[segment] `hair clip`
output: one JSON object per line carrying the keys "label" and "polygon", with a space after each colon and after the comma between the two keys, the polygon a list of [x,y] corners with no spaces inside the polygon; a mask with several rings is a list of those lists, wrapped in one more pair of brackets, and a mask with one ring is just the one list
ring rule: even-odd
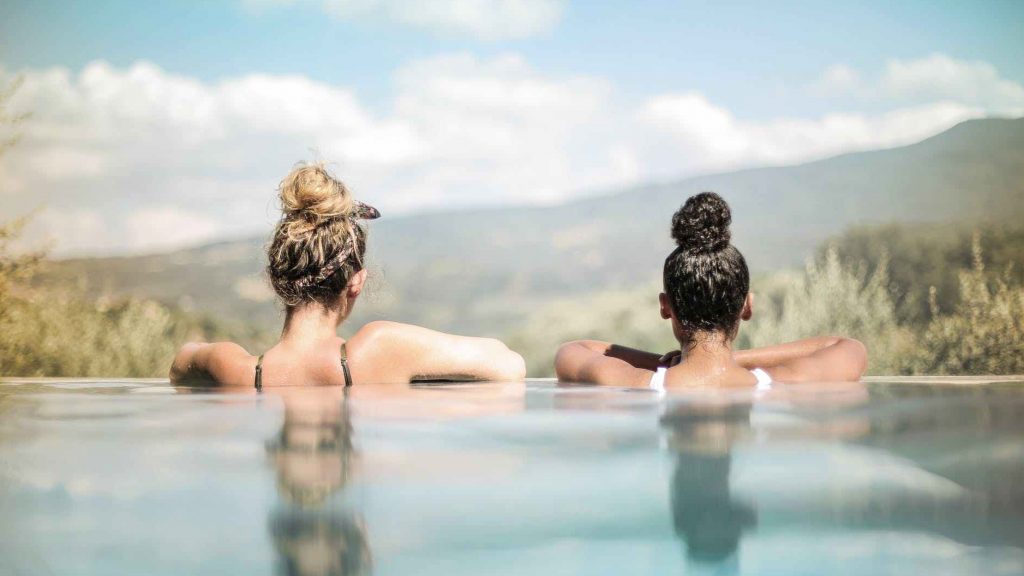
{"label": "hair clip", "polygon": [[359,201],[354,201],[354,209],[350,217],[350,218],[354,219],[371,220],[379,218],[381,215],[378,209],[374,207]]}

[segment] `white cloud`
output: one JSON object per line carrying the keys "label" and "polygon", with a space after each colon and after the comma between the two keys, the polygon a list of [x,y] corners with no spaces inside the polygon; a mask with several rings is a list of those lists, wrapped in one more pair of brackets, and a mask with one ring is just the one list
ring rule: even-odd
{"label": "white cloud", "polygon": [[155,206],[141,209],[127,215],[125,222],[127,232],[125,240],[130,246],[146,245],[155,248],[172,247],[199,242],[213,238],[219,230],[219,224],[213,216],[196,211],[173,206]]}
{"label": "white cloud", "polygon": [[559,23],[567,0],[317,0],[243,0],[243,4],[253,10],[262,11],[272,7],[299,3],[319,3],[328,14],[342,21],[363,21],[392,23],[425,30],[438,34],[468,36],[484,40],[498,40],[526,38],[552,29]]}
{"label": "white cloud", "polygon": [[[211,84],[172,74],[144,61],[122,70],[103,62],[92,63],[76,75],[63,68],[27,72],[11,106],[32,112],[20,143],[0,160],[0,207],[4,213],[21,213],[43,205],[48,213],[74,215],[90,227],[65,227],[69,220],[44,219],[62,231],[60,250],[150,250],[204,238],[216,231],[229,234],[264,230],[272,219],[275,184],[296,161],[315,154],[331,162],[347,182],[388,213],[446,205],[555,200],[583,187],[629,181],[636,177],[631,166],[598,139],[588,143],[589,124],[607,114],[609,86],[603,81],[580,77],[547,79],[514,55],[482,60],[464,54],[414,62],[396,73],[397,90],[392,109],[383,115],[370,113],[350,90],[295,76],[248,75]],[[145,219],[158,223],[172,217],[172,225],[146,231]],[[96,216],[103,218],[104,226],[94,226]]]}
{"label": "white cloud", "polygon": [[[967,119],[984,116],[985,110],[949,102],[899,109],[881,114],[847,113],[831,113],[815,119],[779,118],[756,122],[738,120],[729,111],[708,102],[700,93],[677,94],[651,98],[641,110],[640,117],[647,126],[648,134],[645,140],[648,158],[664,156],[651,170],[668,169],[665,175],[700,169],[727,169],[753,164],[783,164],[809,160],[849,151],[897,146],[915,142]],[[672,156],[678,160],[672,165]]]}
{"label": "white cloud", "polygon": [[605,82],[590,78],[571,77],[555,81],[536,73],[519,57],[507,56],[484,62],[466,54],[423,60],[400,71],[397,76],[398,95],[393,116],[421,138],[420,154],[408,164],[408,173],[392,183],[391,190],[411,203],[418,197],[467,201],[491,198],[526,201],[556,200],[573,191],[596,184],[603,180],[621,181],[634,177],[601,166],[611,152],[602,146],[607,142],[587,143],[586,138],[609,109],[608,96],[610,88]]}
{"label": "white cloud", "polygon": [[155,251],[194,244],[213,239],[223,230],[223,224],[212,214],[170,206],[155,206],[118,213],[115,222],[110,221],[110,214],[98,209],[80,208],[45,209],[29,222],[28,233],[32,236],[22,243],[23,248],[30,249],[41,246],[59,247],[64,254],[72,255],[97,251],[106,252],[130,252],[138,250]]}
{"label": "white cloud", "polygon": [[1024,109],[1024,86],[1001,77],[995,67],[986,62],[956,60],[942,54],[936,54],[919,60],[892,60],[888,62],[880,84],[880,90],[883,95],[900,98],[937,99],[949,99],[994,109]]}
{"label": "white cloud", "polygon": [[834,64],[827,67],[810,87],[811,93],[816,96],[826,96],[845,95],[859,92],[862,88],[862,80],[859,72],[844,64]]}
{"label": "white cloud", "polygon": [[920,59],[892,59],[886,62],[884,70],[870,77],[841,63],[825,69],[819,78],[810,88],[814,95],[830,97],[852,97],[860,100],[897,102],[907,104],[941,101],[957,102],[963,105],[980,107],[994,114],[1024,115],[1024,86],[1001,76],[996,68],[987,62],[959,60],[942,54],[934,54]]}
{"label": "white cloud", "polygon": [[[990,112],[985,106],[954,100],[911,105],[879,113],[831,113],[815,118],[743,119],[697,92],[654,95],[634,106],[618,102],[613,87],[603,79],[585,76],[549,77],[514,54],[485,59],[469,55],[449,55],[412,62],[395,72],[393,100],[373,113],[351,90],[297,76],[248,75],[212,83],[169,73],[144,61],[123,69],[95,61],[76,75],[65,69],[27,70],[12,106],[34,114],[23,126],[23,140],[0,160],[0,213],[15,215],[45,205],[36,229],[61,238],[60,251],[149,251],[223,235],[266,232],[275,217],[273,189],[294,162],[319,154],[363,198],[378,205],[386,216],[417,209],[468,205],[558,201],[580,193],[718,169],[795,162],[850,150],[899,145],[927,137],[959,121]],[[0,69],[0,82],[11,77]]]}

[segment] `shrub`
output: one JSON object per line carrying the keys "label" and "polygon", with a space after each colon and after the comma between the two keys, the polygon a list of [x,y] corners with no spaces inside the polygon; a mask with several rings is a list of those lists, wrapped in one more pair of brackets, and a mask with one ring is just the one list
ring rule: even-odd
{"label": "shrub", "polygon": [[992,279],[985,269],[980,239],[976,233],[972,241],[972,267],[959,273],[960,298],[954,309],[948,314],[943,314],[938,305],[937,292],[933,287],[930,292],[932,319],[924,333],[914,357],[913,368],[915,372],[927,374],[1005,374],[1024,373],[1024,287],[1018,282],[1013,282],[1012,264],[1008,265],[1002,274]]}
{"label": "shrub", "polygon": [[0,376],[94,377],[165,377],[177,346],[186,340],[225,337],[249,343],[267,341],[266,335],[256,330],[228,330],[210,318],[192,316],[150,300],[130,299],[115,301],[104,299],[90,301],[79,291],[28,289],[28,282],[45,255],[41,252],[23,254],[11,248],[24,224],[23,220],[0,226]]}
{"label": "shrub", "polygon": [[[929,294],[930,287],[937,289],[934,298],[941,309],[952,310],[959,302],[959,272],[972,267],[972,237],[978,233],[975,225],[968,223],[946,222],[942,223],[892,224],[853,227],[826,242],[818,251],[819,261],[823,261],[828,251],[834,248],[844,262],[867,262],[871,273],[879,262],[886,264],[900,324],[924,329],[932,318]],[[989,280],[997,277],[991,270],[1003,272],[1009,263],[1024,261],[1024,226],[1005,221],[987,224],[982,231],[981,239],[985,245]],[[1011,280],[1018,283],[1024,281],[1024,266],[1012,269]]]}
{"label": "shrub", "polygon": [[45,255],[43,251],[26,253],[17,251],[12,247],[27,222],[27,218],[22,218],[6,223],[0,223],[0,317],[4,312],[4,303],[9,296],[12,288],[17,284],[25,281],[34,274]]}
{"label": "shrub", "polygon": [[165,375],[178,343],[190,337],[200,336],[192,323],[174,315],[169,309],[152,301],[130,300],[112,304],[90,303],[70,295],[48,294],[38,300],[17,298],[9,300],[0,324],[0,374],[7,376],[27,376],[86,377],[91,376],[152,377]]}

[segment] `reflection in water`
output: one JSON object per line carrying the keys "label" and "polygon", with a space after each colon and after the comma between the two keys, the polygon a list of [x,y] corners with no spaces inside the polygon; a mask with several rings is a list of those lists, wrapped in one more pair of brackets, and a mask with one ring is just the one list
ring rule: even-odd
{"label": "reflection in water", "polygon": [[291,510],[277,512],[271,517],[270,532],[280,559],[280,572],[289,576],[336,575],[352,575],[367,574],[371,572],[372,561],[364,527],[361,521],[350,514]]}
{"label": "reflection in water", "polygon": [[876,509],[883,507],[884,513],[865,514],[840,511],[835,520],[845,525],[857,525],[872,528],[895,524],[901,529],[928,531],[968,545],[979,545],[1024,547],[1024,451],[1020,440],[1024,435],[1024,400],[1019,387],[946,387],[932,386],[877,387],[872,388],[872,409],[862,409],[859,414],[871,431],[855,441],[860,445],[911,461],[924,473],[949,481],[959,489],[955,494],[932,493],[922,488],[910,494],[883,493],[875,496]]}
{"label": "reflection in water", "polygon": [[277,485],[285,506],[272,512],[268,528],[279,557],[279,572],[289,576],[331,576],[369,574],[372,568],[372,560],[364,523],[357,515],[330,505],[329,497],[343,488],[349,477],[354,456],[351,421],[343,392],[333,390],[307,391],[284,397],[285,419],[277,439],[269,442],[267,449],[277,473]]}
{"label": "reflection in water", "polygon": [[[760,521],[779,529],[853,530],[886,533],[932,533],[969,546],[1024,547],[1024,451],[1019,440],[1024,434],[1024,399],[1017,389],[944,390],[938,387],[859,387],[842,390],[791,392],[773,406],[758,406],[752,423],[750,404],[682,402],[669,408],[661,422],[676,460],[671,482],[671,503],[675,532],[684,543],[688,561],[722,573],[739,569],[739,542]],[[754,430],[759,451],[795,446],[827,451],[830,459],[815,477],[787,477],[811,491],[841,484],[845,489],[822,492],[798,500],[780,501],[775,492],[760,493],[757,511],[746,495],[737,495],[730,477],[736,446],[750,443]],[[786,417],[782,420],[758,419],[774,410]],[[855,458],[872,467],[855,471]]]}
{"label": "reflection in water", "polygon": [[735,441],[744,435],[749,426],[750,405],[737,404],[720,406],[684,405],[675,408],[663,417],[662,423],[670,432],[669,443],[676,456],[676,463],[671,482],[671,501],[673,521],[676,533],[683,542],[688,560],[699,563],[717,563],[729,560],[737,564],[735,557],[742,533],[756,524],[756,512],[753,505],[738,500],[731,493],[729,478],[732,460],[731,450]]}
{"label": "reflection in water", "polygon": [[[366,527],[362,517],[331,496],[342,492],[350,479],[359,453],[353,447],[352,411],[364,418],[407,421],[420,420],[437,421],[521,412],[523,408],[524,388],[522,383],[488,384],[441,386],[378,385],[345,389],[341,387],[273,389],[264,393],[281,397],[284,403],[284,423],[276,438],[267,443],[267,451],[275,470],[282,505],[271,514],[269,530],[279,557],[280,573],[290,575],[358,575],[372,572],[373,564]],[[460,462],[471,467],[464,478],[476,471],[482,460],[475,457]],[[412,464],[404,461],[397,472],[404,475]],[[387,469],[386,462],[377,461],[377,472]],[[363,460],[361,470],[375,469]],[[444,470],[445,475],[458,470],[455,466]],[[448,465],[456,465],[461,461],[448,459]]]}

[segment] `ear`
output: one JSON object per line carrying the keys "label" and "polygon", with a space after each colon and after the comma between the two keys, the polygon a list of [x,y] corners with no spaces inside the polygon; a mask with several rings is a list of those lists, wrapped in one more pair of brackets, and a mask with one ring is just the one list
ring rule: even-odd
{"label": "ear", "polygon": [[365,283],[367,276],[367,271],[365,268],[355,273],[349,280],[347,287],[347,294],[349,298],[354,298],[360,295]]}
{"label": "ear", "polygon": [[748,293],[745,300],[743,308],[741,314],[741,320],[745,321],[750,320],[753,314],[753,306],[754,298],[753,293]]}
{"label": "ear", "polygon": [[667,295],[663,292],[659,294],[660,311],[662,319],[669,319],[673,317],[673,315],[670,303]]}

